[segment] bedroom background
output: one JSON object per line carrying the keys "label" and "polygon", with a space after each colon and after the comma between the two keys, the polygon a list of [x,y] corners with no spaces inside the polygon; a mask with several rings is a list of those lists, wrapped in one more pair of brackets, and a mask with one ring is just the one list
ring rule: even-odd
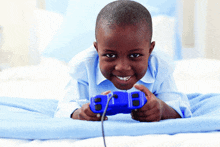
{"label": "bedroom background", "polygon": [[[0,69],[16,66],[35,65],[40,63],[41,56],[48,57],[53,57],[66,62],[77,53],[81,50],[88,48],[94,40],[94,28],[96,15],[103,6],[112,0],[100,1],[86,1],[84,4],[77,0],[67,0],[63,1],[53,0],[10,0],[1,2],[0,9]],[[220,16],[219,4],[217,0],[161,0],[158,2],[139,0],[139,2],[145,5],[152,14],[154,26],[154,40],[156,40],[158,50],[162,48],[168,54],[175,60],[194,58],[201,57],[215,59],[220,59],[220,52],[218,48],[220,44],[219,40],[220,38],[220,22],[217,18]],[[163,9],[159,9],[157,8],[163,4]]]}
{"label": "bedroom background", "polygon": [[[1,2],[0,9],[0,71],[0,82],[1,80],[0,88],[2,96],[12,96],[42,98],[50,98],[61,99],[64,93],[64,88],[69,79],[67,63],[77,53],[90,47],[95,39],[94,34],[95,20],[98,13],[102,7],[113,0],[107,0],[103,1],[97,0],[92,1],[86,0],[84,4],[79,0],[67,0],[63,1],[55,0],[9,0]],[[218,48],[220,44],[220,22],[218,18],[220,15],[219,4],[217,0],[160,0],[156,1],[146,0],[136,0],[148,8],[152,15],[153,23],[153,38],[156,42],[156,46],[155,51],[162,51],[169,57],[175,61],[176,67],[174,74],[177,86],[179,90],[187,93],[200,92],[204,93],[211,92],[219,92],[220,68],[220,52]]]}
{"label": "bedroom background", "polygon": [[[112,0],[82,0],[8,0],[6,1],[0,0],[0,146],[17,146],[21,147],[56,146],[88,146],[103,147],[103,141],[101,135],[101,127],[99,122],[80,122],[70,119],[64,120],[53,117],[57,104],[58,100],[62,99],[66,92],[65,87],[70,80],[68,62],[75,54],[91,46],[94,39],[95,18],[101,8]],[[220,127],[220,101],[219,97],[220,81],[220,52],[218,48],[220,44],[220,23],[219,19],[220,13],[218,0],[136,0],[148,8],[152,15],[154,31],[153,40],[156,40],[156,47],[155,51],[163,51],[175,62],[174,79],[178,89],[182,92],[188,94],[192,108],[194,117],[187,119],[179,119],[150,123],[131,122],[129,115],[119,114],[105,122],[105,127],[107,146],[121,147],[124,146],[134,147],[146,145],[147,146],[174,146],[178,147],[183,146],[212,146],[220,147]],[[197,93],[202,93],[200,98]],[[198,96],[198,98],[193,98],[193,96]]]}

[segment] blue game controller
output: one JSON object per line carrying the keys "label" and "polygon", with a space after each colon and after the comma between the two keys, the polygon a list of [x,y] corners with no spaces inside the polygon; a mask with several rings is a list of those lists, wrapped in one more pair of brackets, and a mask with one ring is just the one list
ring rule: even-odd
{"label": "blue game controller", "polygon": [[112,99],[109,102],[108,108],[106,112],[106,115],[114,115],[119,113],[123,113],[128,114],[126,113],[131,113],[132,110],[137,109],[138,109],[144,106],[147,101],[147,100],[144,93],[140,91],[135,91],[130,93],[126,92],[116,91],[112,93],[114,94],[102,95],[96,95],[96,96],[91,98],[90,101],[90,108],[92,112],[101,114],[104,112],[108,99],[113,95]]}

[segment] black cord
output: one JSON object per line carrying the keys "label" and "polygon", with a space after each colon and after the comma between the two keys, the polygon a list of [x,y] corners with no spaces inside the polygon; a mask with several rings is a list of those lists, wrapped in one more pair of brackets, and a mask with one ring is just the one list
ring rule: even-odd
{"label": "black cord", "polygon": [[104,132],[104,128],[103,124],[106,112],[110,101],[114,96],[115,96],[117,95],[112,95],[108,100],[105,108],[101,118],[102,129],[102,133],[104,145],[106,147],[105,136]]}

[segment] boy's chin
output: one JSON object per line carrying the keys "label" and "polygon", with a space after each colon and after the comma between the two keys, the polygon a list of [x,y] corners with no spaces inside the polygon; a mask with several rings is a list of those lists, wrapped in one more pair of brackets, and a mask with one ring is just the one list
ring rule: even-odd
{"label": "boy's chin", "polygon": [[128,90],[132,88],[134,86],[132,85],[128,84],[130,85],[115,85],[116,88],[122,90]]}

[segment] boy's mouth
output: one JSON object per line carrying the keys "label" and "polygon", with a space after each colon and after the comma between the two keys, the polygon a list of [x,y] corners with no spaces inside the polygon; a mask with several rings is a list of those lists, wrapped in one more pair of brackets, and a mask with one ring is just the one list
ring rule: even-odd
{"label": "boy's mouth", "polygon": [[127,90],[132,88],[135,81],[134,76],[135,75],[127,76],[118,76],[114,75],[115,78],[112,79],[112,81],[116,88],[123,90]]}
{"label": "boy's mouth", "polygon": [[116,76],[117,78],[123,81],[127,81],[132,77],[130,76],[124,77]]}

